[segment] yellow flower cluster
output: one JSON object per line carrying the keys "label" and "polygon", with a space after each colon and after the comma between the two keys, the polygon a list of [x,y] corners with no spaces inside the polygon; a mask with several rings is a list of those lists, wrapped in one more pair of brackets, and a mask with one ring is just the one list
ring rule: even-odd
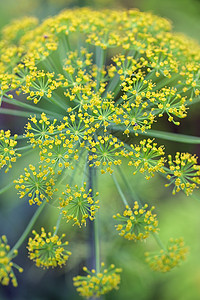
{"label": "yellow flower cluster", "polygon": [[51,98],[52,96],[52,92],[58,88],[61,84],[61,82],[57,82],[54,78],[54,73],[47,72],[46,74],[43,70],[33,70],[35,71],[30,71],[30,72],[25,78],[25,82],[21,85],[21,89],[24,94],[28,94],[27,100],[31,100],[36,104],[43,98]]}
{"label": "yellow flower cluster", "polygon": [[129,152],[129,156],[131,159],[127,165],[132,166],[137,170],[132,173],[135,174],[139,169],[140,173],[142,173],[146,174],[146,179],[150,179],[150,177],[154,176],[154,173],[159,171],[160,172],[164,172],[163,166],[165,161],[164,156],[164,151],[163,146],[158,147],[156,143],[152,142],[154,141],[150,139],[146,140],[141,140],[139,145],[134,146],[131,144],[132,151]]}
{"label": "yellow flower cluster", "polygon": [[28,247],[29,255],[30,259],[35,261],[36,265],[36,266],[45,268],[61,266],[65,264],[71,254],[71,252],[66,249],[68,242],[62,242],[62,239],[66,236],[63,233],[61,237],[60,237],[56,234],[46,233],[44,228],[41,228],[41,234],[36,233],[35,229],[34,231],[33,229],[34,238],[29,238],[28,244],[27,249]]}
{"label": "yellow flower cluster", "polygon": [[121,165],[122,161],[117,157],[119,156],[123,156],[124,152],[123,150],[119,150],[124,146],[124,142],[119,142],[117,138],[112,136],[113,135],[105,135],[104,137],[100,136],[98,136],[97,140],[93,141],[93,140],[89,141],[89,147],[85,147],[89,152],[89,158],[90,165],[88,166],[93,166],[93,165],[98,167],[101,166],[101,173],[103,174],[107,172],[112,173],[113,171],[111,167],[113,165]]}
{"label": "yellow flower cluster", "polygon": [[2,31],[2,40],[8,43],[14,42],[15,43],[19,42],[20,38],[24,35],[27,30],[31,30],[35,28],[38,24],[38,22],[37,18],[31,17],[24,17],[20,20],[13,20],[10,24],[5,26]]}
{"label": "yellow flower cluster", "polygon": [[182,190],[186,193],[187,196],[191,194],[196,187],[197,189],[200,182],[200,167],[197,163],[197,157],[188,153],[181,153],[177,152],[173,161],[171,155],[168,156],[169,160],[168,162],[169,164],[169,169],[167,177],[170,181],[170,183],[164,186],[168,186],[174,183],[173,194]]}
{"label": "yellow flower cluster", "polygon": [[54,130],[54,124],[55,124],[57,120],[55,118],[54,120],[51,124],[49,120],[49,119],[44,112],[43,114],[42,112],[40,120],[37,119],[36,116],[30,116],[29,121],[26,125],[25,127],[26,133],[26,137],[29,138],[30,143],[35,147],[37,145],[41,146],[42,145],[44,141],[51,139],[51,135],[53,134]]}
{"label": "yellow flower cluster", "polygon": [[15,162],[16,162],[17,157],[20,157],[21,155],[15,152],[17,151],[13,149],[17,144],[16,137],[17,139],[17,135],[14,135],[12,138],[10,130],[4,131],[5,130],[0,130],[0,168],[3,168],[4,166],[8,167],[5,169],[5,173],[7,173],[10,168],[12,168],[12,163]]}
{"label": "yellow flower cluster", "polygon": [[0,283],[3,285],[8,285],[10,281],[10,279],[12,283],[15,288],[17,285],[17,281],[15,275],[13,271],[13,267],[17,269],[18,269],[19,272],[23,272],[23,269],[21,268],[16,264],[12,262],[12,260],[18,253],[17,249],[16,251],[15,249],[12,255],[9,255],[10,247],[7,243],[7,239],[5,235],[2,235],[0,239]]}
{"label": "yellow flower cluster", "polygon": [[179,265],[180,265],[181,261],[185,260],[188,252],[188,248],[184,246],[184,242],[182,238],[176,239],[171,238],[168,244],[168,246],[166,250],[161,250],[160,253],[154,256],[147,252],[146,255],[147,256],[146,260],[150,266],[154,271],[163,272],[167,272]]}
{"label": "yellow flower cluster", "polygon": [[[179,125],[179,120],[186,117],[189,103],[200,94],[200,47],[194,42],[180,35],[172,33],[169,21],[149,13],[144,13],[137,10],[120,11],[110,10],[95,11],[88,8],[70,9],[45,20],[39,25],[35,18],[27,18],[17,21],[3,29],[0,45],[0,102],[4,101],[19,108],[18,115],[25,116],[30,110],[30,116],[25,127],[25,138],[38,153],[38,164],[25,169],[25,173],[15,180],[17,190],[21,198],[28,196],[30,204],[40,204],[53,198],[55,191],[60,203],[61,216],[81,227],[86,224],[87,219],[93,220],[100,204],[89,184],[84,183],[82,187],[68,185],[62,194],[62,180],[71,176],[70,172],[80,161],[82,156],[87,167],[100,169],[101,173],[110,173],[126,159],[134,174],[141,172],[148,179],[158,172],[166,174],[171,184],[175,185],[173,193],[183,190],[188,196],[200,183],[200,168],[197,164],[197,158],[187,153],[177,153],[174,162],[169,155],[169,169],[165,165],[166,160],[163,146],[159,146],[151,139],[140,140],[137,146],[134,141],[135,137],[148,133],[154,123],[166,114],[169,122]],[[146,205],[140,208],[136,201],[132,210],[128,205],[122,216],[118,214],[113,217],[122,221],[116,227],[120,235],[129,240],[142,240],[147,238],[150,232],[157,232],[158,221],[155,214]],[[36,261],[36,265],[45,267],[63,265],[71,253],[64,248],[67,243],[63,243],[54,230],[54,234],[48,233],[43,229],[40,235],[34,231],[34,238],[29,240],[30,258]],[[89,276],[75,277],[75,284],[82,297],[97,297],[117,287],[120,281],[119,270],[112,265],[107,271],[102,264],[102,271],[98,272],[85,270]],[[10,131],[0,131],[0,167],[7,166],[6,172],[19,155],[15,149],[17,136],[11,137]],[[181,260],[185,254],[181,239],[177,241],[164,252],[154,259],[160,270],[168,270]],[[93,171],[89,168],[90,176]]]}
{"label": "yellow flower cluster", "polygon": [[[186,116],[186,107],[185,100],[199,95],[199,47],[193,41],[189,41],[184,37],[170,32],[171,26],[168,21],[151,14],[132,10],[120,12],[116,11],[95,11],[86,8],[82,9],[64,11],[57,16],[49,18],[36,28],[37,21],[33,18],[16,21],[3,30],[6,43],[1,44],[2,51],[1,58],[3,74],[1,86],[3,95],[8,96],[7,92],[12,88],[18,88],[18,93],[23,92],[36,103],[42,99],[54,103],[57,97],[60,108],[67,104],[62,99],[62,97],[75,102],[70,106],[74,108],[78,106],[87,111],[87,103],[91,103],[93,96],[99,97],[108,102],[109,97],[116,97],[121,88],[121,96],[114,106],[123,115],[115,120],[125,125],[127,134],[130,130],[143,131],[149,128],[157,115],[169,114],[169,120],[173,122],[173,115],[182,118]],[[106,67],[102,64],[105,60],[97,63],[93,54],[86,49],[91,44],[95,46],[96,50],[111,59],[112,63]],[[81,34],[83,48],[76,47]],[[178,89],[172,89],[170,84],[172,81],[177,83]],[[18,45],[16,46],[13,41],[13,36],[18,36]],[[122,47],[120,54],[118,45]],[[15,81],[15,87],[10,83]],[[128,49],[130,55],[125,54]]]}
{"label": "yellow flower cluster", "polygon": [[142,207],[140,208],[138,203],[139,202],[135,201],[133,209],[126,205],[126,209],[123,213],[123,215],[117,214],[112,217],[119,221],[121,222],[121,223],[115,226],[117,231],[119,231],[119,235],[125,238],[125,239],[137,241],[138,240],[143,240],[147,238],[151,232],[157,232],[158,230],[158,221],[156,217],[156,214],[152,214],[152,211],[155,207],[152,206],[151,209],[147,210],[148,205],[146,204]]}
{"label": "yellow flower cluster", "polygon": [[66,190],[62,193],[62,197],[59,198],[60,202],[60,207],[63,215],[67,220],[67,222],[71,220],[75,221],[74,222],[74,225],[79,225],[77,226],[81,227],[81,225],[86,225],[86,219],[94,220],[96,211],[99,209],[99,204],[98,206],[99,200],[94,199],[98,196],[98,192],[94,195],[92,195],[92,188],[87,191],[86,190],[86,183],[84,183],[84,185],[79,188],[76,184],[75,187],[71,187],[68,185],[66,185]]}
{"label": "yellow flower cluster", "polygon": [[101,263],[101,269],[99,273],[97,272],[93,269],[90,271],[85,267],[82,269],[89,275],[85,276],[78,276],[73,278],[74,282],[74,286],[77,287],[77,290],[82,297],[87,297],[85,298],[93,297],[97,298],[109,292],[113,289],[118,289],[118,286],[120,282],[120,276],[119,274],[122,270],[119,268],[114,268],[116,267],[112,264],[108,269],[104,269],[104,263]]}
{"label": "yellow flower cluster", "polygon": [[24,175],[20,175],[19,179],[14,181],[16,184],[15,188],[17,189],[20,196],[20,198],[22,198],[26,195],[28,196],[30,205],[34,204],[41,205],[43,201],[45,201],[49,202],[53,194],[56,190],[56,188],[54,188],[55,182],[53,176],[47,169],[43,169],[40,165],[37,171],[36,167],[30,164],[28,169],[26,168],[24,169],[25,173]]}

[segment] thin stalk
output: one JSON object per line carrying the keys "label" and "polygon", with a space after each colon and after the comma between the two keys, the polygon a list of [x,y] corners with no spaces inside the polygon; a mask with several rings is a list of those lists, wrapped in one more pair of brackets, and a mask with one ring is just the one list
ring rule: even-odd
{"label": "thin stalk", "polygon": [[34,111],[41,113],[44,111],[46,114],[49,114],[55,117],[55,115],[59,116],[60,118],[60,115],[55,112],[50,111],[45,108],[45,111],[44,110],[43,108],[36,107],[36,106],[25,103],[20,101],[16,99],[8,99],[4,97],[3,100],[3,102],[20,107],[26,108],[31,110],[30,113]]}
{"label": "thin stalk", "polygon": [[16,183],[12,182],[11,183],[0,189],[0,195],[4,193],[14,186],[14,184]]}
{"label": "thin stalk", "polygon": [[[90,269],[96,269],[95,249],[95,232],[94,223],[93,221],[89,221],[89,244],[90,248],[89,265]],[[94,189],[94,176],[93,178],[94,173],[94,169],[93,167],[89,167],[89,164],[88,167],[88,173],[89,181],[88,190],[91,189],[93,190],[90,193],[90,197],[93,197]]]}
{"label": "thin stalk", "polygon": [[141,207],[142,205],[142,203],[137,194],[137,193],[134,192],[130,186],[120,167],[119,165],[117,168],[120,175],[130,195],[133,194],[133,198],[135,198],[135,199],[138,203]]}
{"label": "thin stalk", "polygon": [[100,271],[100,242],[99,225],[99,216],[97,212],[95,217],[94,224],[94,228],[95,244],[95,253],[96,263],[95,261],[96,265],[96,272],[99,273]]}
{"label": "thin stalk", "polygon": [[[64,206],[60,211],[58,217],[56,225],[56,228],[53,235],[54,236],[56,235],[60,226],[60,225],[62,218],[62,212],[64,208]],[[69,182],[69,185],[71,185],[75,177],[76,172],[78,168],[78,161],[76,161],[76,164],[74,169],[73,176],[71,178]],[[63,182],[66,177],[65,175],[60,182],[61,183]],[[80,159],[82,155],[84,151],[82,151],[80,155]]]}
{"label": "thin stalk", "polygon": [[165,246],[160,239],[157,233],[153,232],[152,233],[152,234],[157,243],[160,247],[162,249],[165,251],[167,250]]}
{"label": "thin stalk", "polygon": [[18,241],[17,242],[11,250],[9,251],[8,256],[12,256],[13,252],[19,248],[26,238],[36,221],[43,209],[46,203],[46,201],[44,201],[39,207],[34,214],[31,219],[25,230]]}
{"label": "thin stalk", "polygon": [[14,149],[18,151],[24,150],[28,150],[32,148],[32,145],[28,145],[26,146],[21,147]]}
{"label": "thin stalk", "polygon": [[101,79],[101,74],[102,68],[104,64],[105,58],[105,50],[100,47],[97,47],[96,50],[96,60],[98,68],[97,77],[97,90],[98,90],[100,85]]}
{"label": "thin stalk", "polygon": [[[100,251],[99,232],[99,221],[97,216],[96,216],[94,221],[90,221],[89,224],[89,233],[90,239],[89,238],[90,249],[89,269],[95,269],[97,273],[98,272],[100,271]],[[95,184],[96,174],[94,167],[89,167],[89,165],[88,164],[89,180],[89,184],[88,189],[92,189],[92,191],[90,193],[90,197],[93,197],[94,193]],[[89,299],[91,300],[95,300],[96,298],[93,297]]]}
{"label": "thin stalk", "polygon": [[[157,233],[153,232],[150,233],[153,235],[153,236],[157,243],[161,248],[162,249],[166,251],[166,248],[160,239]],[[133,193],[133,192],[123,173],[122,172],[120,167],[118,167],[118,171],[119,171],[121,177],[125,184],[127,189],[128,189],[130,193]],[[141,207],[142,205],[142,203],[136,193],[134,192],[134,196],[139,204]]]}
{"label": "thin stalk", "polygon": [[61,210],[58,217],[56,225],[56,228],[53,235],[54,237],[56,235],[60,226],[60,225],[62,218],[62,210],[64,209],[61,209]]}
{"label": "thin stalk", "polygon": [[129,206],[129,205],[123,192],[122,191],[120,186],[114,174],[112,174],[112,177],[116,187],[118,191],[125,206]]}
{"label": "thin stalk", "polygon": [[[95,241],[95,250],[96,266],[96,272],[99,273],[100,271],[100,265],[101,267],[100,258],[100,237],[99,216],[99,212],[97,212],[94,221],[94,225]],[[97,172],[98,171],[94,172],[94,175],[95,187],[97,191]]]}
{"label": "thin stalk", "polygon": [[[16,110],[12,109],[0,108],[0,114],[12,115],[20,117],[30,117],[31,112]],[[38,114],[35,115],[38,117],[40,117],[40,115]]]}

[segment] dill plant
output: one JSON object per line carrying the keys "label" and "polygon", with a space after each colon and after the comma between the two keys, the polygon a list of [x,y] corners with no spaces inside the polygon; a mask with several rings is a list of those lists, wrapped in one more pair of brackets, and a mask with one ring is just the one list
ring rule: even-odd
{"label": "dill plant", "polygon": [[[136,173],[141,172],[148,181],[158,172],[166,178],[166,186],[172,186],[173,195],[182,190],[188,197],[200,184],[200,169],[196,155],[176,152],[175,157],[165,155],[165,147],[154,141],[156,137],[188,143],[199,143],[199,138],[152,130],[153,125],[164,116],[171,122],[178,126],[181,120],[186,117],[190,105],[198,101],[200,81],[200,48],[195,42],[171,31],[171,25],[169,21],[151,14],[133,10],[119,12],[113,10],[95,11],[85,8],[64,11],[55,17],[50,17],[40,24],[36,18],[25,18],[14,21],[2,30],[0,46],[0,98],[2,105],[0,114],[15,115],[24,119],[24,134],[20,135],[9,130],[0,130],[0,167],[6,172],[31,149],[38,157],[34,165],[30,162],[19,177],[13,181],[19,197],[38,207],[30,222],[16,245],[10,250],[5,236],[1,237],[0,252],[0,279],[2,284],[7,285],[11,280],[16,287],[17,283],[12,267],[23,270],[11,261],[30,232],[47,203],[53,204],[58,212],[58,220],[52,232],[48,232],[42,227],[40,234],[33,230],[33,236],[29,237],[28,245],[29,257],[40,267],[46,268],[64,265],[71,254],[70,247],[64,233],[58,234],[61,220],[81,228],[87,224],[94,233],[91,253],[95,252],[95,261],[90,270],[84,266],[85,275],[79,275],[74,278],[74,284],[82,297],[98,297],[119,286],[121,269],[112,265],[107,268],[100,261],[98,212],[101,206],[101,191],[96,191],[96,182],[106,173],[113,177],[113,181],[125,206],[125,210],[113,216],[116,221],[116,228],[120,236],[132,241],[144,240],[152,233],[161,249],[157,254],[146,253],[146,260],[154,271],[166,272],[178,265],[186,258],[187,249],[182,238],[170,239],[166,247],[158,237],[158,221],[153,207],[143,204],[137,196],[134,202],[127,198],[118,181],[116,173],[120,174],[129,191],[131,187],[123,172],[123,164],[131,169],[133,181]],[[1,194],[13,185],[9,184],[1,189]],[[78,168],[82,175],[81,179],[75,175]],[[8,103],[10,108],[5,108]]]}

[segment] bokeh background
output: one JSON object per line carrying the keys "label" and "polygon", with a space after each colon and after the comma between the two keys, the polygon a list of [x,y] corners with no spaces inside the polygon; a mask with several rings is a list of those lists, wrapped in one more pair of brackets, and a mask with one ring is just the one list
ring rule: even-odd
{"label": "bokeh background", "polygon": [[[165,181],[157,175],[151,181],[146,181],[139,175],[135,176],[130,183],[133,189],[140,197],[142,201],[155,205],[160,224],[160,237],[164,243],[171,237],[178,237],[183,236],[190,249],[190,254],[187,261],[179,268],[174,269],[168,274],[158,274],[150,270],[144,261],[144,251],[151,249],[159,250],[154,240],[150,238],[146,243],[135,244],[118,237],[117,233],[113,230],[114,224],[112,217],[114,213],[123,208],[118,194],[109,175],[105,175],[98,184],[101,192],[102,203],[100,212],[101,230],[101,249],[102,257],[108,264],[113,263],[123,268],[122,282],[119,291],[115,291],[102,298],[106,300],[176,300],[200,300],[200,195],[197,191],[193,197],[186,197],[182,193],[172,197],[171,190],[164,188]],[[41,20],[50,15],[57,14],[61,9],[74,7],[89,6],[97,9],[108,8],[122,9],[129,8],[137,8],[143,11],[150,11],[171,20],[175,31],[184,33],[200,42],[200,0],[194,0],[77,0],[0,0],[0,28],[12,20],[26,15],[31,16],[36,16]],[[27,258],[26,243],[20,248],[18,256],[15,261],[24,268],[24,273],[17,275],[19,286],[16,288],[0,286],[0,300],[76,300],[81,299],[76,293],[72,285],[72,277],[78,274],[82,267],[87,261],[88,251],[87,228],[83,230],[72,230],[70,225],[62,224],[61,231],[65,231],[70,242],[73,254],[66,266],[62,269],[49,270],[47,271],[36,268]],[[0,196],[0,235],[6,234],[12,247],[17,240],[34,212],[35,208],[28,205],[23,199],[19,200],[14,189],[10,189],[6,194]],[[165,121],[159,122],[159,129],[179,133],[200,136],[199,104],[190,107],[190,112],[187,119],[178,128]],[[55,223],[58,213],[53,206],[49,205],[37,222],[36,229],[43,225],[50,230]],[[186,151],[200,155],[200,145],[187,145],[159,140],[158,143],[164,143],[167,152]],[[1,173],[0,178],[0,188],[19,176],[26,161],[30,159],[34,161],[34,157],[26,156],[23,161],[17,163],[11,172],[5,175]],[[1,129],[21,130],[20,121],[13,117],[0,115],[0,125]],[[126,175],[131,178],[129,171],[125,170]]]}

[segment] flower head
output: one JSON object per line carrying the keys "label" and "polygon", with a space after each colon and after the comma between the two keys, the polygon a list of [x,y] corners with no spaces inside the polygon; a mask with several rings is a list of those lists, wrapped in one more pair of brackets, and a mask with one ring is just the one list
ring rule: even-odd
{"label": "flower head", "polygon": [[97,273],[94,269],[90,271],[85,267],[82,269],[89,275],[85,276],[78,276],[73,278],[74,282],[74,286],[77,287],[77,290],[83,298],[84,297],[88,298],[91,297],[99,297],[109,292],[113,289],[118,289],[118,286],[120,282],[120,276],[119,274],[122,270],[119,268],[114,268],[116,267],[112,264],[108,269],[104,269],[104,263],[101,263],[101,268],[99,273]]}
{"label": "flower head", "polygon": [[6,174],[11,167],[12,169],[12,163],[15,162],[16,162],[17,157],[20,157],[21,155],[15,152],[17,151],[13,148],[17,145],[16,137],[17,139],[17,135],[14,135],[14,137],[11,137],[11,133],[10,130],[4,131],[5,130],[0,130],[0,168],[3,168],[4,166],[8,167],[5,169]]}
{"label": "flower head", "polygon": [[164,151],[163,146],[158,147],[156,143],[152,142],[154,141],[150,139],[146,140],[145,138],[145,140],[141,140],[139,145],[134,146],[131,144],[132,151],[129,152],[129,156],[131,159],[128,164],[129,166],[133,166],[136,170],[132,173],[135,174],[139,170],[141,174],[142,173],[146,174],[146,179],[148,179],[153,176],[154,176],[154,173],[160,171],[160,172],[164,172],[163,166],[165,161],[164,156]]}
{"label": "flower head", "polygon": [[65,233],[60,237],[56,234],[46,233],[44,228],[41,228],[41,234],[36,233],[35,229],[34,231],[33,229],[34,238],[29,238],[28,244],[27,249],[28,247],[29,255],[30,259],[35,261],[36,265],[36,266],[46,268],[60,266],[64,265],[68,259],[71,254],[72,253],[65,248],[68,244],[67,240],[64,242],[61,240],[65,237]]}
{"label": "flower head", "polygon": [[197,189],[200,182],[200,167],[197,163],[197,157],[188,153],[181,153],[177,152],[174,160],[172,160],[172,156],[170,155],[168,156],[169,160],[168,162],[169,164],[169,169],[167,177],[170,181],[170,183],[164,186],[168,186],[174,183],[173,194],[182,190],[186,193],[187,196],[191,194],[196,187]]}
{"label": "flower head", "polygon": [[92,193],[92,188],[87,191],[86,190],[86,183],[84,183],[84,185],[79,188],[76,184],[75,187],[71,187],[67,184],[66,189],[62,194],[64,194],[60,198],[60,207],[63,215],[67,220],[67,222],[71,220],[73,220],[75,225],[76,223],[80,228],[82,224],[86,225],[86,219],[88,219],[92,220],[95,218],[95,214],[99,207],[98,202],[99,204],[99,200],[95,199],[98,195],[98,191],[95,195],[90,194]]}
{"label": "flower head", "polygon": [[14,181],[16,184],[15,188],[17,189],[20,196],[20,198],[22,198],[26,195],[28,196],[30,205],[35,204],[40,205],[45,199],[48,203],[52,196],[54,191],[57,191],[54,187],[55,183],[52,173],[51,173],[46,169],[42,168],[41,164],[37,171],[36,167],[30,164],[29,169],[27,168],[24,169],[25,173],[24,175],[20,175],[19,179]]}
{"label": "flower head", "polygon": [[13,271],[13,267],[17,269],[18,269],[19,272],[22,272],[24,270],[16,264],[12,262],[12,259],[16,256],[17,256],[18,251],[16,250],[13,251],[12,255],[9,255],[10,247],[7,243],[7,239],[5,235],[3,235],[0,239],[0,283],[3,285],[8,285],[10,281],[10,279],[12,283],[15,288],[17,285],[17,281],[15,275]]}
{"label": "flower head", "polygon": [[137,201],[135,201],[133,209],[132,209],[128,206],[126,206],[126,210],[124,212],[121,216],[118,212],[116,215],[112,216],[121,223],[117,225],[116,226],[116,230],[119,231],[119,235],[129,240],[133,240],[135,241],[139,240],[143,240],[147,238],[151,232],[157,232],[158,230],[158,221],[156,217],[156,214],[152,214],[152,210],[156,207],[151,207],[151,209],[147,210],[148,205],[146,203],[141,209]]}
{"label": "flower head", "polygon": [[166,250],[162,250],[156,255],[151,255],[151,254],[147,252],[146,255],[147,256],[146,260],[150,266],[154,271],[163,272],[167,272],[179,265],[180,265],[181,261],[185,260],[188,252],[188,248],[184,246],[184,242],[182,238],[176,239],[171,238],[169,242]]}

